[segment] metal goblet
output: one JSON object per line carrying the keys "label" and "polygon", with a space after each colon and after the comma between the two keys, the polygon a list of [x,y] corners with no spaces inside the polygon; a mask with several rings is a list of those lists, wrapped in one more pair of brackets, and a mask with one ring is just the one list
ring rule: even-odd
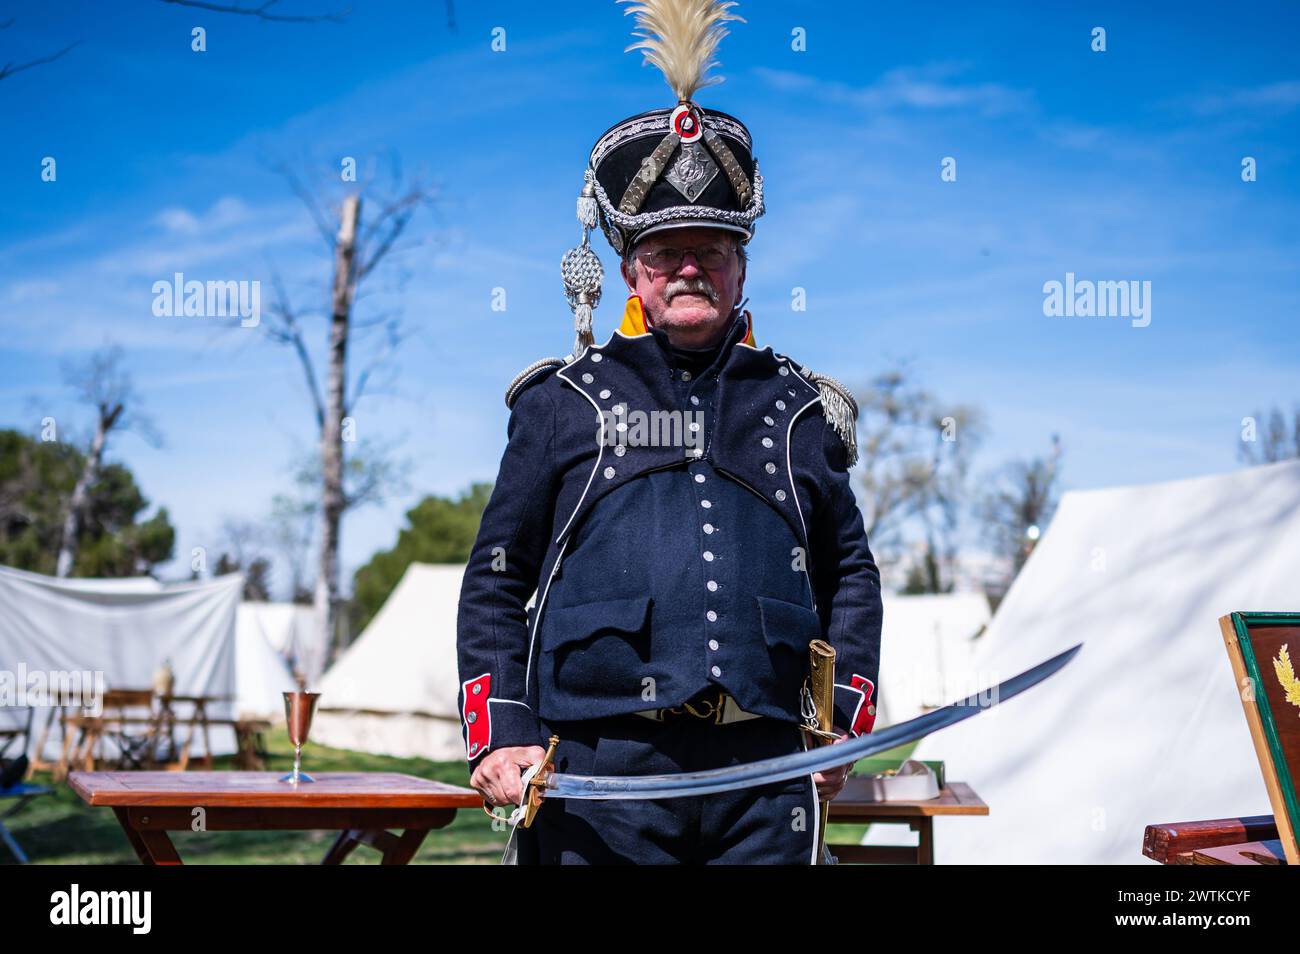
{"label": "metal goblet", "polygon": [[287,691],[283,693],[289,739],[295,748],[294,766],[293,771],[278,780],[296,785],[300,782],[314,782],[313,777],[301,772],[301,754],[302,746],[307,740],[311,724],[320,694],[315,692]]}

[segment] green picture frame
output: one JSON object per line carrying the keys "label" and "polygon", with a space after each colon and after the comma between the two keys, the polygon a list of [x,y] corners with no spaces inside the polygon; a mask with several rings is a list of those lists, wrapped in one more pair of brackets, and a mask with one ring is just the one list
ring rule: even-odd
{"label": "green picture frame", "polygon": [[1221,618],[1220,625],[1273,810],[1280,840],[1289,865],[1300,865],[1300,798],[1296,783],[1300,775],[1300,613],[1262,612],[1235,612]]}

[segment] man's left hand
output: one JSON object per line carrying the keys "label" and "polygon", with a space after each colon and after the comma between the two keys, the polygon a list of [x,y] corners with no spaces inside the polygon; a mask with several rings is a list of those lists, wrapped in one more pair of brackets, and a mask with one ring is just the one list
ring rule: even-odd
{"label": "man's left hand", "polygon": [[[812,774],[817,788],[819,801],[828,801],[834,799],[840,792],[844,786],[853,763],[843,765]],[[838,738],[832,744],[838,744],[848,737],[848,733],[837,727],[832,727]]]}

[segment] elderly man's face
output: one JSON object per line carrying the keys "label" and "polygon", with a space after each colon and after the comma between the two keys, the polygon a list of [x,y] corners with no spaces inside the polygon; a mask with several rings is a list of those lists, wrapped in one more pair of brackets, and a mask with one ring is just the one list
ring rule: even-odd
{"label": "elderly man's face", "polygon": [[689,348],[709,347],[721,337],[743,287],[745,268],[736,252],[737,235],[725,230],[702,227],[669,230],[651,235],[636,246],[631,262],[623,265],[623,275],[630,291],[640,296],[651,324],[665,332],[674,345]]}

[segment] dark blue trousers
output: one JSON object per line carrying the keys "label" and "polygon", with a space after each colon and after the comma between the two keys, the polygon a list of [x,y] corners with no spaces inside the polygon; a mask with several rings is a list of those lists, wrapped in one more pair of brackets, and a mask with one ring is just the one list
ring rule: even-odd
{"label": "dark blue trousers", "polygon": [[[520,864],[812,864],[818,828],[816,789],[810,774],[756,788],[704,796],[642,801],[623,800],[593,801],[554,799],[544,802],[530,828],[517,830]],[[546,733],[560,736],[555,768],[564,773],[623,776],[694,771],[750,762],[804,750],[803,734],[796,724],[764,718],[719,725],[691,717],[660,723],[633,714],[596,720],[542,724]]]}

